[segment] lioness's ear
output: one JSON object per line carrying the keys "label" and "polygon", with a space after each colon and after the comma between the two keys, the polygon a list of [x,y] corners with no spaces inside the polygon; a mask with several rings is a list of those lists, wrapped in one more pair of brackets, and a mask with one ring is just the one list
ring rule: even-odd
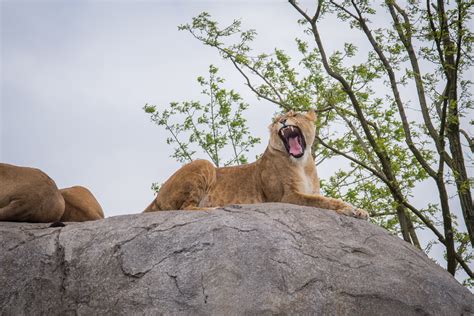
{"label": "lioness's ear", "polygon": [[316,121],[317,117],[316,112],[314,109],[310,109],[312,110],[307,111],[306,115],[308,118],[308,119],[312,121]]}
{"label": "lioness's ear", "polygon": [[280,120],[280,119],[282,115],[280,114],[275,114],[272,119],[272,124]]}

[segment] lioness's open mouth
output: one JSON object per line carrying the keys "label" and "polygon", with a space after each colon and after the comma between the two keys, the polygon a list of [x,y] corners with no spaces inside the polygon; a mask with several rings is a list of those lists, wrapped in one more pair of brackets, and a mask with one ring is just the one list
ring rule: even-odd
{"label": "lioness's open mouth", "polygon": [[281,128],[278,133],[283,142],[288,153],[295,158],[299,158],[303,156],[305,151],[306,146],[305,139],[300,129],[296,126],[289,125]]}

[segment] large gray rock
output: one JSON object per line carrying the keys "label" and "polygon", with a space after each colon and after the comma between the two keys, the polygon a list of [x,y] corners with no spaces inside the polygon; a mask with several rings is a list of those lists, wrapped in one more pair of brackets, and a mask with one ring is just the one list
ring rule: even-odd
{"label": "large gray rock", "polygon": [[147,315],[166,314],[218,315],[241,314],[390,315],[470,315],[474,312],[474,296],[445,271],[421,252],[383,229],[364,221],[338,215],[334,212],[284,204],[262,204],[243,206],[232,206],[213,211],[192,211],[164,212],[113,217],[95,222],[71,223],[62,228],[48,228],[48,224],[0,223],[0,315],[43,314],[76,314],[84,315],[107,314]]}

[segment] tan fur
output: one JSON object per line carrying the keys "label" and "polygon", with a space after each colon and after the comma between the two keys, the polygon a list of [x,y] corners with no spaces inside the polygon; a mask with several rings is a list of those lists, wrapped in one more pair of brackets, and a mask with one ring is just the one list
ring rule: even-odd
{"label": "tan fur", "polygon": [[65,189],[59,190],[53,180],[41,170],[32,168],[15,166],[13,165],[0,163],[0,221],[35,222],[75,221],[78,222],[105,218],[101,207],[95,198],[89,190],[83,187],[77,186]]}
{"label": "tan fur", "polygon": [[37,222],[52,222],[59,221],[64,212],[65,202],[54,181],[43,172],[38,169],[23,167],[0,163],[0,221]]}
{"label": "tan fur", "polygon": [[[330,209],[342,214],[366,219],[368,215],[365,210],[356,209],[349,204],[337,199],[323,197],[320,193],[320,186],[313,157],[310,152],[315,136],[315,123],[316,116],[313,111],[303,114],[290,111],[284,115],[277,117],[270,126],[270,139],[268,147],[262,157],[253,163],[240,166],[217,168],[207,160],[196,160],[182,167],[167,180],[163,185],[154,201],[143,212],[148,212],[164,210],[190,210],[203,209],[222,206],[230,204],[248,204],[270,202],[281,202]],[[303,157],[297,158],[290,156],[278,134],[284,123],[288,125],[298,126],[302,132],[306,141],[306,149]]]}
{"label": "tan fur", "polygon": [[102,219],[104,218],[104,214],[102,209],[100,205],[94,196],[87,188],[80,186],[73,186],[73,187],[61,189],[60,191],[65,201],[65,210],[63,216],[61,217],[61,221],[68,222],[78,222]]}

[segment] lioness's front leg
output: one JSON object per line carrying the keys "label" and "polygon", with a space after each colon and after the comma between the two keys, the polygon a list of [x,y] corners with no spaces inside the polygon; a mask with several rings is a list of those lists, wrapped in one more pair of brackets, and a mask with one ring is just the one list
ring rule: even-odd
{"label": "lioness's front leg", "polygon": [[365,210],[358,209],[347,203],[341,200],[322,196],[323,195],[312,195],[296,192],[284,196],[281,202],[314,207],[322,208],[336,211],[338,213],[345,215],[363,219],[368,219],[369,215]]}

